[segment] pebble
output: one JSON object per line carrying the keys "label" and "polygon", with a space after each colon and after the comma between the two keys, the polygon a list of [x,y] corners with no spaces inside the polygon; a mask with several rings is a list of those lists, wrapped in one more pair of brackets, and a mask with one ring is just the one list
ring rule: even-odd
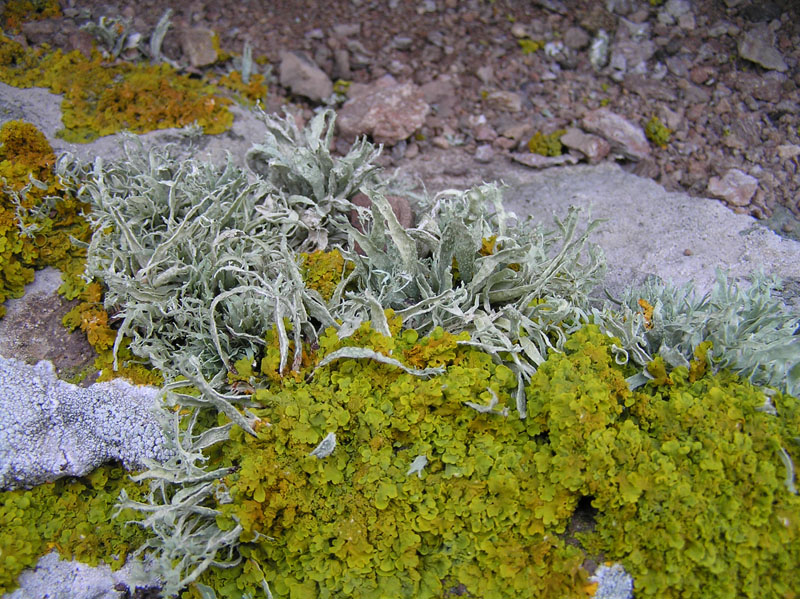
{"label": "pebble", "polygon": [[775,36],[766,23],[759,23],[743,35],[738,42],[738,51],[740,56],[745,59],[755,63],[767,69],[783,72],[787,71],[788,67],[782,55],[775,47]]}
{"label": "pebble", "polygon": [[474,156],[475,160],[481,163],[486,163],[490,162],[494,158],[495,152],[493,148],[490,144],[482,144],[477,147]]}
{"label": "pebble", "polygon": [[619,115],[605,108],[600,108],[586,114],[582,120],[583,128],[608,140],[614,149],[619,151],[627,157],[636,160],[650,157],[650,147],[642,128]]}
{"label": "pebble", "polygon": [[747,206],[750,202],[754,195],[758,186],[758,180],[738,169],[730,169],[725,173],[723,177],[711,177],[708,182],[707,191],[711,196],[723,199],[734,206]]}
{"label": "pebble", "polygon": [[495,90],[488,93],[486,97],[486,100],[489,106],[496,109],[503,110],[514,113],[522,110],[522,97],[520,94],[513,92],[499,90]]}

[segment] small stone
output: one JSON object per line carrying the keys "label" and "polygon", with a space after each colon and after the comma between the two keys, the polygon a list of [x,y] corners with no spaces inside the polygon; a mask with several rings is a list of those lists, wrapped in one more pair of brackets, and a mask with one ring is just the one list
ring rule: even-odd
{"label": "small stone", "polygon": [[443,136],[436,136],[431,139],[431,144],[435,147],[442,149],[450,149],[450,144],[447,139]]}
{"label": "small stone", "polygon": [[496,131],[490,126],[485,124],[479,126],[474,130],[473,135],[476,141],[485,142],[491,142],[495,140],[498,136]]}
{"label": "small stone", "polygon": [[582,50],[588,46],[591,38],[587,32],[581,27],[574,26],[567,29],[564,33],[563,40],[565,45],[572,50]]}
{"label": "small stone", "polygon": [[487,64],[477,68],[475,72],[479,80],[485,85],[489,85],[494,78],[494,74],[493,67]]}
{"label": "small stone", "polygon": [[341,135],[348,140],[353,140],[358,136],[364,134],[371,135],[375,142],[391,145],[407,138],[424,124],[425,118],[430,110],[429,104],[425,101],[419,88],[412,83],[392,83],[392,78],[386,85],[379,80],[373,83],[367,91],[351,98],[343,105],[338,114],[337,127]]}
{"label": "small stone", "polygon": [[391,47],[400,50],[406,50],[410,48],[413,42],[411,37],[400,35],[398,35],[393,38],[391,43]]}
{"label": "small stone", "polygon": [[475,160],[482,163],[486,163],[490,162],[494,157],[495,152],[491,145],[487,144],[482,144],[477,147],[474,156]]}
{"label": "small stone", "polygon": [[[414,224],[414,213],[407,199],[401,196],[385,196],[399,222],[405,228],[411,228]],[[361,207],[370,208],[372,204],[371,200],[364,192],[360,192],[351,199],[351,203]],[[354,227],[361,231],[360,223],[357,217],[357,213],[355,210],[350,213],[350,220]]]}
{"label": "small stone", "polygon": [[408,144],[406,150],[404,158],[408,159],[412,159],[416,157],[419,153],[419,148],[418,143],[412,142]]}
{"label": "small stone", "polygon": [[524,25],[517,22],[512,25],[511,30],[511,34],[516,38],[523,38],[528,37],[528,33]]}
{"label": "small stone", "polygon": [[333,34],[337,36],[342,38],[346,38],[352,36],[356,36],[360,34],[361,29],[361,25],[358,23],[349,23],[347,24],[334,24],[332,28]]}
{"label": "small stone", "polygon": [[693,255],[693,251],[691,249],[687,248],[685,250],[684,248],[683,255],[685,256],[689,256]]}
{"label": "small stone", "polygon": [[699,85],[703,84],[710,79],[713,75],[715,69],[709,66],[695,66],[690,72],[690,80],[694,83]]}
{"label": "small stone", "polygon": [[754,195],[758,186],[758,180],[738,169],[729,169],[722,178],[718,177],[711,177],[707,187],[707,191],[710,195],[724,200],[734,206],[748,206]]}
{"label": "small stone", "polygon": [[781,54],[775,47],[775,35],[769,28],[768,23],[760,23],[744,34],[739,41],[738,46],[738,51],[741,57],[745,59],[760,65],[766,69],[771,70],[775,70],[783,72],[789,69]]}
{"label": "small stone", "polygon": [[196,68],[210,65],[217,61],[218,56],[214,41],[214,31],[204,28],[191,28],[180,31],[180,42],[183,53],[187,56],[191,65]]}
{"label": "small stone", "polygon": [[303,96],[314,101],[320,101],[331,96],[333,92],[333,84],[326,74],[309,58],[305,55],[297,52],[285,52],[282,56],[279,68],[279,76],[281,85],[288,88],[295,94]]}
{"label": "small stone", "polygon": [[522,108],[522,97],[520,94],[513,92],[498,90],[496,90],[488,93],[486,100],[490,107],[500,110],[504,110],[510,112],[519,112]]}
{"label": "small stone", "polygon": [[650,147],[643,129],[617,114],[605,108],[600,108],[586,114],[582,121],[582,125],[586,130],[600,135],[610,142],[613,147],[622,152],[625,156],[635,160],[643,159],[650,156]]}
{"label": "small stone", "polygon": [[534,168],[544,168],[556,166],[561,166],[567,164],[575,164],[578,162],[577,158],[569,154],[564,154],[557,156],[544,156],[539,154],[521,152],[511,154],[513,160],[521,164]]}
{"label": "small stone", "polygon": [[585,133],[577,128],[569,128],[566,132],[560,139],[561,143],[568,148],[577,150],[587,157],[590,163],[594,163],[599,161],[606,157],[610,151],[610,144],[604,139],[598,136]]}
{"label": "small stone", "polygon": [[780,159],[783,160],[791,159],[800,155],[800,145],[792,144],[786,144],[777,146],[777,152]]}

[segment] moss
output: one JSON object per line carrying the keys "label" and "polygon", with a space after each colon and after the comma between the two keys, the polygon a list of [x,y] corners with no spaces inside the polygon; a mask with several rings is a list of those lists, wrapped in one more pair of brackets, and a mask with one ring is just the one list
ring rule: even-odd
{"label": "moss", "polygon": [[57,550],[63,559],[76,559],[96,567],[102,560],[115,570],[124,564],[127,554],[142,543],[147,534],[139,527],[125,524],[143,518],[140,513],[130,510],[115,513],[115,503],[123,488],[130,497],[141,497],[145,493],[142,487],[130,481],[121,467],[108,464],[81,478],[71,477],[37,486],[31,489],[0,492],[0,594],[10,591],[17,587],[16,580],[22,570],[35,565],[39,558],[52,550]]}
{"label": "moss", "polygon": [[96,49],[89,60],[77,50],[66,54],[60,51],[50,52],[46,48],[26,49],[8,38],[0,36],[0,81],[19,87],[47,87],[54,93],[63,94],[62,109],[64,128],[58,135],[69,142],[82,143],[126,129],[139,133],[165,128],[186,126],[197,122],[207,134],[221,133],[231,126],[234,117],[226,108],[232,101],[218,95],[215,87],[201,80],[180,74],[167,64],[136,64],[106,61]]}
{"label": "moss", "polygon": [[8,31],[15,32],[19,31],[21,24],[27,21],[59,17],[62,15],[59,0],[10,0],[4,3],[4,8],[2,11],[2,20],[3,28]]}
{"label": "moss", "polygon": [[673,131],[665,126],[658,117],[654,116],[645,124],[645,132],[646,136],[649,140],[663,149],[665,149],[671,138]]}
{"label": "moss", "polygon": [[563,128],[548,134],[544,134],[539,131],[533,134],[527,144],[530,152],[546,156],[560,156],[563,152],[563,146],[560,140],[562,136],[567,132]]}
{"label": "moss", "polygon": [[[0,193],[0,304],[9,298],[22,296],[25,285],[32,282],[35,269],[53,265],[71,277],[81,271],[86,251],[74,244],[71,239],[87,242],[92,231],[82,215],[87,206],[68,193],[53,172],[55,157],[47,138],[31,124],[21,121],[9,121],[0,128],[0,177],[3,181],[3,189]],[[0,316],[5,312],[0,305]]]}

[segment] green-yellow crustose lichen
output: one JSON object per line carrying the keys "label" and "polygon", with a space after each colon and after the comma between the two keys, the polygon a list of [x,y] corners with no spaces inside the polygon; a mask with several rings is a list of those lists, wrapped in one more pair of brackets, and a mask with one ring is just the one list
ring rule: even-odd
{"label": "green-yellow crustose lichen", "polygon": [[665,126],[658,117],[654,116],[645,124],[645,132],[646,136],[649,140],[663,149],[665,149],[671,138],[673,131]]}
{"label": "green-yellow crustose lichen", "polygon": [[4,3],[4,8],[2,11],[2,25],[5,29],[13,32],[17,32],[23,22],[34,20],[59,17],[62,13],[60,3],[56,0],[10,0]]}
{"label": "green-yellow crustose lichen", "polygon": [[[257,592],[267,582],[273,596],[438,597],[454,592],[486,597],[586,596],[585,574],[578,566],[587,554],[620,561],[633,574],[638,595],[662,597],[789,597],[800,552],[800,499],[789,491],[779,452],[782,447],[795,462],[800,456],[794,436],[800,425],[800,405],[795,398],[776,394],[766,410],[764,393],[728,372],[714,374],[699,366],[709,348],[700,349],[691,369],[675,368],[662,380],[631,392],[625,380],[630,368],[617,365],[610,350],[614,341],[589,324],[567,340],[564,354],[552,352],[528,385],[528,421],[503,417],[514,382],[509,370],[442,330],[423,340],[393,319],[393,338],[382,337],[365,325],[345,343],[371,346],[405,360],[427,347],[426,365],[446,365],[446,373],[424,380],[370,360],[340,360],[309,376],[310,364],[344,344],[330,330],[303,374],[253,391],[260,420],[255,438],[236,431],[229,443],[213,451],[212,464],[237,468],[219,484],[231,500],[218,506],[220,528],[243,524],[239,550],[244,561],[232,569],[209,569],[183,596],[200,598],[200,588],[211,587],[219,598]],[[564,543],[561,537],[581,500],[589,500],[597,511],[595,531],[580,536],[584,551]],[[332,431],[337,437],[336,449],[322,460],[309,453]],[[272,367],[264,362],[256,381]]]}
{"label": "green-yellow crustose lichen", "polygon": [[123,468],[108,464],[81,478],[67,478],[37,486],[31,489],[0,492],[0,593],[11,591],[17,586],[16,580],[22,570],[32,566],[46,553],[55,549],[64,559],[76,559],[94,566],[104,561],[115,570],[124,564],[128,553],[139,546],[147,534],[138,526],[126,525],[127,521],[142,519],[140,513],[127,509],[117,514],[115,504],[123,487],[129,496],[142,497],[142,486],[131,482]]}
{"label": "green-yellow crustose lichen", "polygon": [[[253,411],[262,418],[255,437],[234,432],[230,441],[214,452],[214,466],[234,465],[238,470],[222,481],[233,502],[221,504],[218,525],[224,529],[242,522],[240,551],[244,561],[232,569],[212,569],[200,579],[222,598],[255,592],[265,579],[275,597],[347,596],[354,597],[440,597],[457,588],[482,597],[581,595],[585,579],[581,552],[560,539],[577,498],[565,491],[543,496],[539,486],[551,484],[537,470],[534,459],[540,441],[526,434],[524,422],[504,415],[516,378],[507,367],[495,364],[488,354],[458,343],[468,338],[437,331],[421,340],[413,330],[399,331],[399,321],[390,315],[394,337],[383,337],[365,324],[350,338],[340,341],[332,328],[321,338],[314,361],[345,345],[366,346],[405,362],[447,366],[445,374],[424,380],[373,360],[340,360],[317,371],[309,383],[304,375],[255,390],[252,397],[261,407]],[[331,455],[323,459],[308,455],[329,432],[336,432],[337,446]],[[489,406],[496,395],[503,403],[483,414],[463,402]],[[199,597],[197,586],[184,596]],[[261,362],[268,375],[273,363]]]}
{"label": "green-yellow crustose lichen", "polygon": [[[56,158],[48,141],[32,124],[21,121],[9,121],[0,128],[0,228],[0,304],[9,298],[22,296],[25,285],[33,280],[34,270],[46,266],[55,266],[63,272],[65,279],[75,280],[82,273],[86,250],[73,243],[72,239],[87,242],[92,231],[82,215],[86,205],[67,192],[52,171]],[[0,306],[0,317],[4,312],[4,307]]]}
{"label": "green-yellow crustose lichen", "polygon": [[316,290],[326,301],[330,300],[337,286],[354,268],[353,263],[345,260],[339,250],[335,249],[329,251],[318,250],[310,253],[301,253],[302,262],[301,267],[301,273],[307,287]]}
{"label": "green-yellow crustose lichen", "polygon": [[[790,471],[782,465],[781,451],[797,463],[800,453],[796,436],[800,426],[800,404],[796,398],[775,393],[770,402],[764,392],[724,371],[714,375],[693,363],[691,368],[679,367],[635,392],[630,392],[609,350],[612,341],[588,326],[569,340],[564,355],[552,353],[528,386],[529,410],[528,433],[548,436],[552,456],[538,464],[557,487],[565,487],[590,500],[598,511],[596,531],[583,537],[585,548],[621,562],[634,578],[638,597],[791,597],[800,553],[800,498],[792,489]],[[697,351],[697,362],[704,362],[708,346]],[[650,367],[653,372],[663,371],[663,361]]]}
{"label": "green-yellow crustose lichen", "polygon": [[563,146],[560,140],[562,136],[566,133],[566,129],[560,129],[550,134],[544,134],[540,131],[535,132],[528,142],[528,148],[530,152],[546,156],[560,156],[563,152]]}
{"label": "green-yellow crustose lichen", "polygon": [[64,129],[58,134],[67,141],[82,143],[126,129],[138,133],[173,127],[183,127],[196,122],[208,134],[221,133],[231,126],[234,117],[227,108],[232,100],[217,95],[215,87],[203,81],[179,74],[168,64],[133,64],[125,62],[107,62],[97,50],[88,60],[78,50],[65,54],[58,50],[51,52],[46,48],[26,49],[7,37],[0,35],[0,81],[19,87],[47,87],[54,93],[63,94],[62,108]]}

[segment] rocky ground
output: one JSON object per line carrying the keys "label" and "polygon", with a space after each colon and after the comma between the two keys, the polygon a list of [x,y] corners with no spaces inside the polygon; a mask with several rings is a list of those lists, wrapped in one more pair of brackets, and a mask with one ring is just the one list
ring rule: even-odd
{"label": "rocky ground", "polygon": [[[630,171],[656,180],[667,188],[720,199],[734,210],[763,218],[780,234],[800,239],[800,8],[794,0],[604,0],[354,0],[325,3],[305,0],[186,2],[153,0],[96,2],[64,0],[64,18],[31,23],[21,31],[30,43],[46,41],[61,47],[87,47],[86,35],[78,32],[80,24],[106,16],[131,18],[134,30],[149,34],[167,7],[172,8],[172,28],[164,40],[164,54],[191,69],[208,72],[221,67],[203,65],[202,30],[217,32],[222,49],[240,53],[246,40],[252,44],[254,56],[269,60],[259,68],[272,80],[265,105],[272,111],[287,105],[303,120],[320,104],[338,104],[341,148],[356,134],[365,132],[388,147],[383,160],[393,166],[442,148],[453,152],[455,170],[478,169],[491,162],[515,160],[536,168],[581,161],[621,160]],[[538,132],[546,150],[548,134],[566,129],[561,156],[543,156],[529,152],[528,141]],[[645,127],[654,116],[672,133],[659,144],[645,138]],[[346,91],[336,80],[352,82]]]}

